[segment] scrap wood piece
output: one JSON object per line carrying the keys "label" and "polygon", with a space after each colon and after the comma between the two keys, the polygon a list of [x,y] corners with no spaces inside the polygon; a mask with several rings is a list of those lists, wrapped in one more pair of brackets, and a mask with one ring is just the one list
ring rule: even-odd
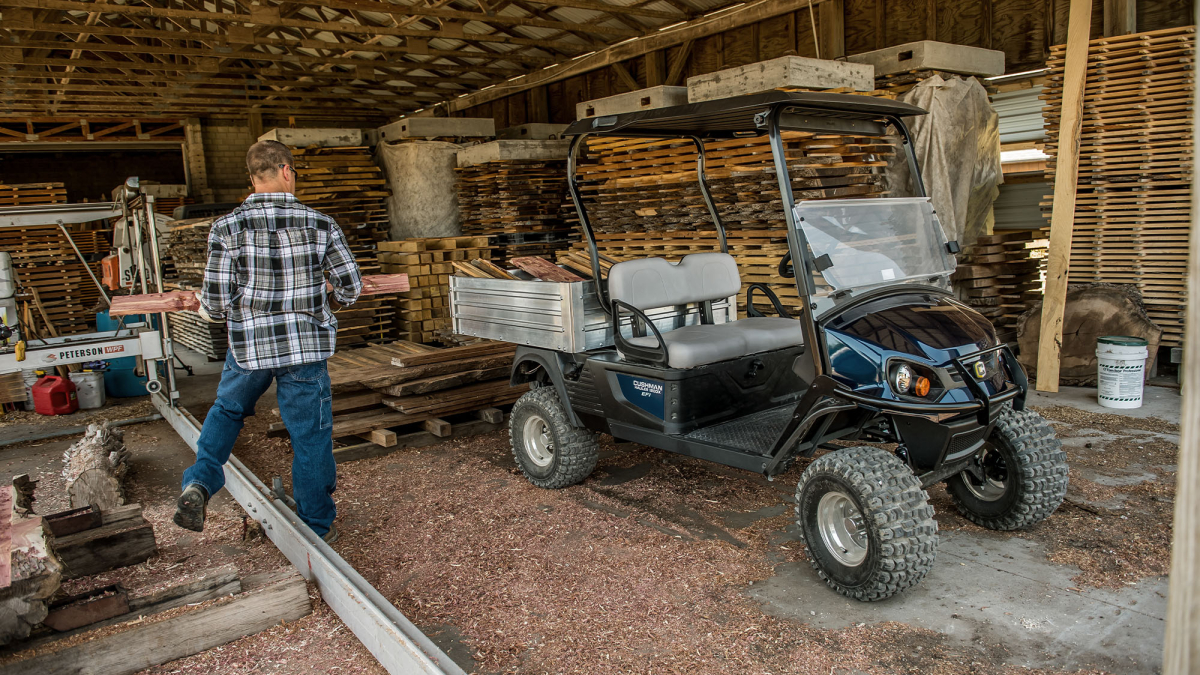
{"label": "scrap wood piece", "polygon": [[471,264],[483,271],[493,278],[504,280],[517,280],[517,278],[502,268],[488,260],[480,258],[471,260]]}
{"label": "scrap wood piece", "polygon": [[469,370],[481,370],[511,365],[513,357],[511,354],[499,354],[470,359],[459,362],[444,362],[412,367],[389,367],[376,370],[372,372],[339,373],[336,379],[331,372],[332,389],[336,393],[366,389],[382,390],[402,383]]}
{"label": "scrap wood piece", "polygon": [[387,396],[398,397],[409,396],[445,390],[475,382],[509,377],[511,368],[511,357],[506,364],[492,367],[455,372],[401,383],[380,388],[376,391]]}
{"label": "scrap wood piece", "polygon": [[69,447],[64,456],[64,468],[62,474],[65,480],[72,508],[95,506],[102,510],[112,509],[125,503],[123,480],[127,470],[128,451],[123,441],[123,430],[108,427],[108,422],[89,425],[86,433],[81,439]]}
{"label": "scrap wood piece", "polygon": [[457,271],[468,277],[484,279],[490,279],[494,278],[490,273],[465,261],[451,261],[453,268]]}
{"label": "scrap wood piece", "polygon": [[63,578],[77,578],[143,562],[157,553],[157,546],[152,525],[144,519],[140,504],[132,504],[102,512],[102,526],[54,539],[52,546],[63,566]]}
{"label": "scrap wood piece", "polygon": [[421,366],[430,364],[457,361],[488,355],[505,354],[515,354],[515,344],[497,341],[488,341],[460,347],[455,347],[436,350],[418,354],[396,356],[391,359],[392,365],[403,367]]}
{"label": "scrap wood piece", "polygon": [[[115,296],[111,299],[110,316],[120,316],[166,312],[197,311],[200,305],[194,291],[172,291],[163,293]],[[384,275],[371,275],[362,277],[362,292],[364,296],[396,293],[410,291],[408,274],[386,274]],[[326,283],[327,291],[332,291],[332,286]]]}
{"label": "scrap wood piece", "polygon": [[511,258],[510,263],[537,278],[545,281],[570,283],[584,280],[583,278],[543,258],[535,256]]}
{"label": "scrap wood piece", "polygon": [[389,398],[384,399],[385,405],[399,411],[414,414],[436,410],[475,401],[489,401],[495,397],[510,393],[515,388],[511,386],[507,378],[429,394]]}
{"label": "scrap wood piece", "polygon": [[51,643],[40,648],[24,650],[0,666],[0,675],[14,675],[35,672],[50,675],[61,673],[79,673],[85,664],[88,672],[122,675],[201,652],[265,630],[282,622],[298,620],[312,612],[306,581],[296,572],[290,571],[249,576],[241,583],[245,591],[240,595],[223,597],[182,613],[157,620],[153,616],[144,620],[134,619],[94,635],[89,631],[82,640],[63,641],[62,647]]}
{"label": "scrap wood piece", "polygon": [[7,500],[10,505],[3,517],[10,520],[9,536],[10,542],[8,560],[10,566],[7,586],[0,589],[0,645],[26,638],[34,627],[47,616],[49,599],[58,591],[62,580],[63,566],[50,544],[51,537],[46,531],[41,517],[14,511],[11,505],[14,498],[11,486],[2,490],[9,495]]}

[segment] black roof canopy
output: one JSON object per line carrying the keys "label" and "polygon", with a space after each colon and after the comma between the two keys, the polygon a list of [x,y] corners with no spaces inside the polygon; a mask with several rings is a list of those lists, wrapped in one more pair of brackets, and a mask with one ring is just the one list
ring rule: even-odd
{"label": "black roof canopy", "polygon": [[927,114],[925,110],[907,103],[870,96],[813,92],[787,92],[773,91],[678,106],[589,118],[572,123],[566,131],[566,135],[595,134],[641,136],[698,136],[706,138],[724,138],[765,132],[764,114],[778,107],[784,107],[781,128],[821,131],[856,132],[872,135],[882,133],[882,124],[892,118]]}

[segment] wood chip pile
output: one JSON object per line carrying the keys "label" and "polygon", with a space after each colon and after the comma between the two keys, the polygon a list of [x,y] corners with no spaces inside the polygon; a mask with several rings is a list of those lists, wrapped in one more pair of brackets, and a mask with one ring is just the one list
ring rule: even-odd
{"label": "wood chip pile", "polygon": [[[388,344],[377,344],[358,349],[339,352],[327,361],[333,393],[333,435],[335,439],[366,440],[385,446],[396,445],[397,432],[428,431],[439,437],[451,436],[457,415],[465,415],[513,403],[529,388],[525,385],[511,388],[509,378],[515,346],[506,343],[483,341],[461,347],[441,349],[408,341],[399,341]],[[284,430],[284,424],[273,424],[270,431],[277,434]]]}
{"label": "wood chip pile", "polygon": [[[1164,329],[1163,345],[1180,345],[1183,330],[1193,167],[1193,110],[1195,26],[1095,39],[1089,43],[1080,137],[1079,164],[1070,264],[1070,281],[1133,284],[1141,291],[1150,318]],[[1065,46],[1052,46],[1045,94],[1048,154],[1056,157],[1061,129]],[[1047,217],[1052,203],[1049,196],[1043,203]],[[1049,161],[1048,178],[1055,172]]]}
{"label": "wood chip pile", "polygon": [[463,231],[466,235],[490,235],[496,247],[495,259],[502,264],[512,257],[531,256],[553,256],[555,252],[567,248],[577,235],[566,221],[566,210],[570,210],[566,178],[566,159],[559,161],[498,161],[457,168],[457,188]]}
{"label": "wood chip pile", "polygon": [[476,258],[488,258],[490,254],[488,238],[479,236],[413,239],[379,243],[381,269],[384,274],[407,273],[411,290],[398,295],[395,301],[397,335],[402,339],[419,343],[430,343],[450,328],[449,297],[449,276],[454,273],[453,262]]}
{"label": "wood chip pile", "polygon": [[965,289],[969,304],[992,322],[1001,333],[1015,331],[1018,317],[1041,299],[1042,276],[1047,242],[1043,239],[1035,239],[1035,232],[1015,231],[980,237],[974,245],[969,246],[958,256],[959,264],[952,278],[953,287]]}
{"label": "wood chip pile", "polygon": [[[588,142],[588,159],[580,163],[579,174],[584,201],[602,253],[612,261],[654,256],[676,260],[689,253],[719,250],[716,233],[697,184],[695,147],[691,141],[614,138],[597,138]],[[709,142],[706,146],[706,175],[715,205],[727,231],[729,252],[737,259],[744,286],[758,282],[770,284],[786,306],[795,309],[801,304],[793,281],[778,276],[777,264],[787,251],[786,226],[769,143],[766,137]],[[886,196],[888,190],[883,172],[888,158],[898,151],[891,139],[790,132],[783,134],[796,200]],[[558,253],[558,262],[590,277],[590,267],[579,264],[586,256],[585,244],[577,241],[570,252]]]}
{"label": "wood chip pile", "polygon": [[[296,196],[300,202],[335,219],[342,229],[363,275],[380,273],[377,244],[387,239],[388,217],[385,199],[390,195],[382,170],[376,166],[368,147],[343,147],[331,148],[311,147],[307,148],[292,148],[298,178]],[[394,324],[396,295],[364,297],[352,307],[341,310],[338,314],[338,344],[342,346],[387,340],[395,337],[396,329]]]}

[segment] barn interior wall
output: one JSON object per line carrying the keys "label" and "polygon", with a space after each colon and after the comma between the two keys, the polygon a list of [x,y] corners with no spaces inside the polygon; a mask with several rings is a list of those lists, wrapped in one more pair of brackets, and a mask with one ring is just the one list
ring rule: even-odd
{"label": "barn interior wall", "polygon": [[127,177],[133,176],[162,183],[184,184],[185,176],[181,150],[87,150],[83,146],[76,150],[58,150],[43,152],[4,152],[0,145],[0,184],[60,182],[66,186],[68,200],[72,202],[111,200],[111,191]]}

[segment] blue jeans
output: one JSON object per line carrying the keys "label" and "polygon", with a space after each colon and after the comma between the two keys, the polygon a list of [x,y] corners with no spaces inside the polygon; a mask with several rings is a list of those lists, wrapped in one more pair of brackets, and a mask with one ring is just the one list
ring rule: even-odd
{"label": "blue jeans", "polygon": [[331,496],[336,486],[336,466],[332,450],[332,402],[331,387],[325,361],[265,370],[246,370],[238,366],[231,351],[226,358],[215,402],[205,418],[198,444],[196,463],[183,472],[183,488],[193,484],[201,485],[211,498],[225,485],[223,465],[227,462],[246,418],[254,414],[255,404],[275,379],[280,413],[290,435],[293,449],[292,488],[299,518],[320,537],[327,533],[337,513]]}

